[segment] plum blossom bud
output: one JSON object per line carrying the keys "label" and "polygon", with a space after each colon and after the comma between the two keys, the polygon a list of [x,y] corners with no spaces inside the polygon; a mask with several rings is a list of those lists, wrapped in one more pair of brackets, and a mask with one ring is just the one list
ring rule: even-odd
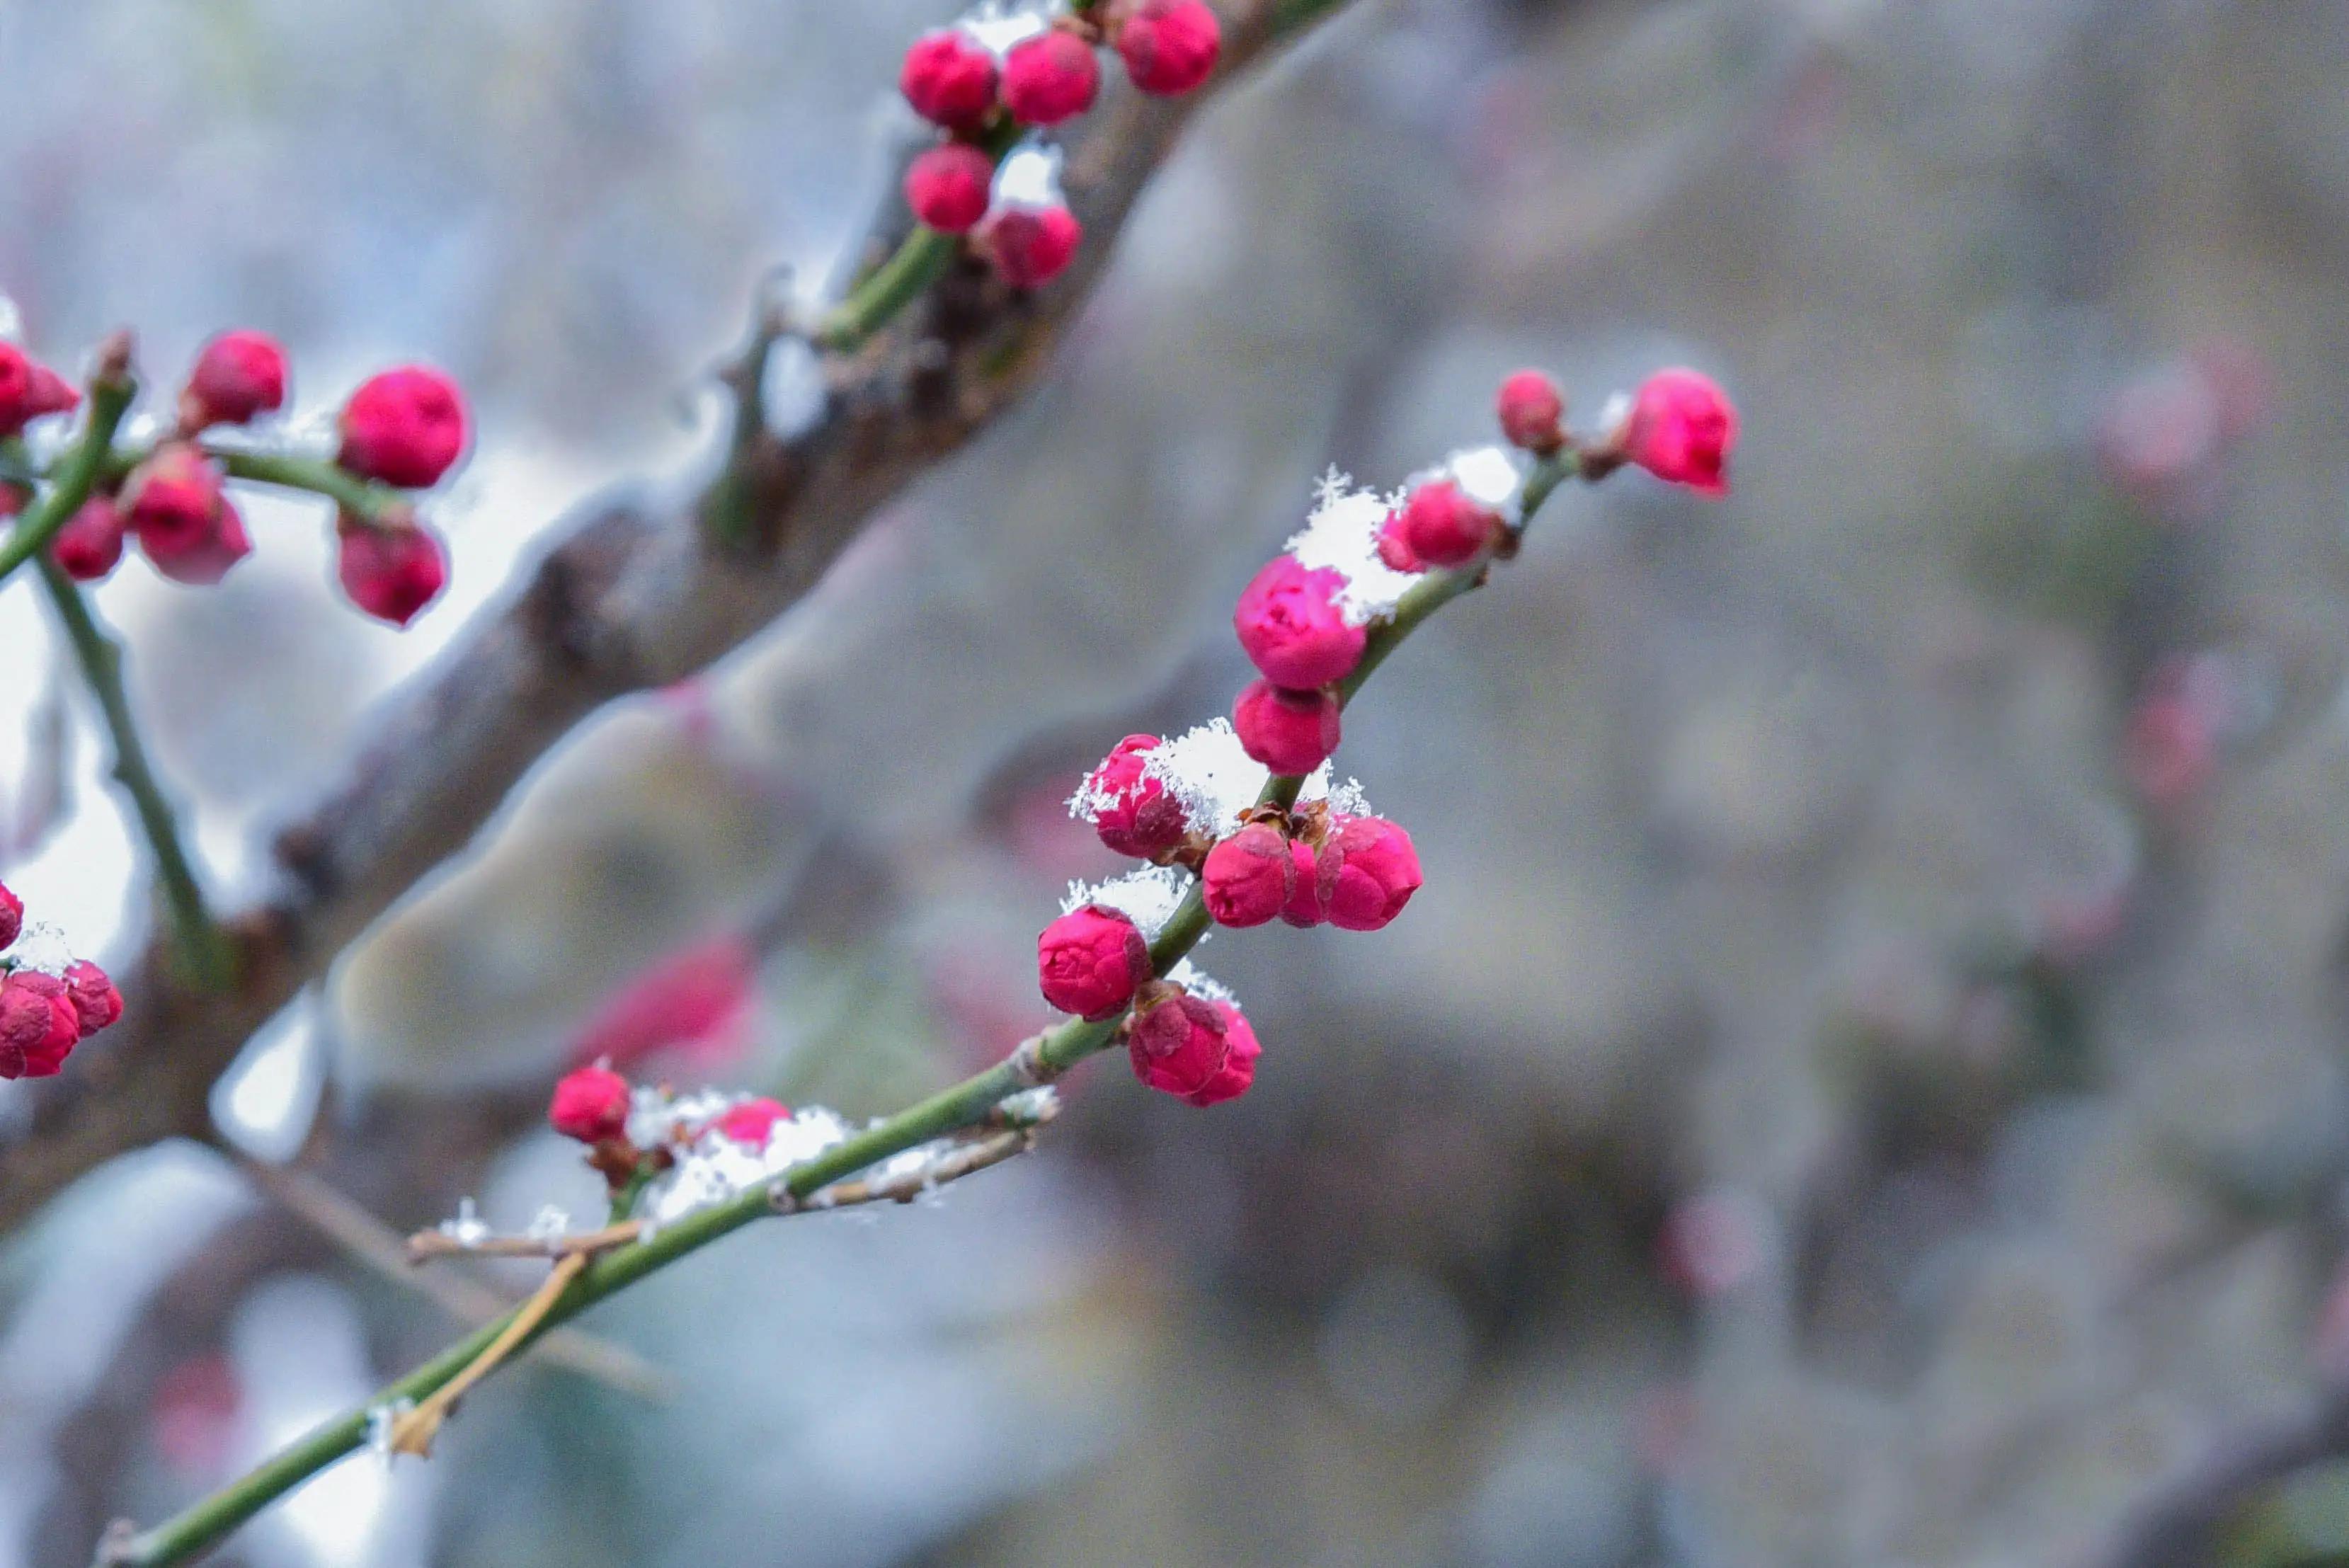
{"label": "plum blossom bud", "polygon": [[1289,900],[1294,885],[1295,867],[1289,844],[1277,825],[1255,821],[1216,843],[1206,856],[1201,873],[1204,900],[1208,912],[1218,923],[1233,927],[1249,927],[1266,923],[1280,913]]}
{"label": "plum blossom bud", "polygon": [[0,1078],[55,1077],[81,1037],[79,1016],[61,980],[32,970],[16,970],[0,980]]}
{"label": "plum blossom bud", "polygon": [[123,519],[157,570],[175,581],[196,585],[214,585],[252,550],[240,516],[224,496],[219,468],[190,444],[173,443],[165,445],[129,478],[122,493]]}
{"label": "plum blossom bud", "polygon": [[121,1017],[124,1001],[107,973],[94,962],[79,959],[67,968],[62,978],[67,998],[77,1012],[80,1034],[85,1037],[111,1026]]}
{"label": "plum blossom bud", "polygon": [[1739,433],[1736,411],[1718,385],[1694,370],[1672,368],[1652,374],[1637,390],[1619,442],[1622,456],[1667,481],[1682,484],[1711,498],[1727,494],[1725,469]]}
{"label": "plum blossom bud", "polygon": [[900,88],[908,103],[925,119],[950,130],[971,130],[982,124],[994,108],[998,71],[993,56],[974,38],[957,29],[943,29],[922,36],[909,46],[901,67]]}
{"label": "plum blossom bud", "polygon": [[284,406],[288,383],[285,354],[274,338],[257,331],[233,330],[212,338],[201,352],[181,397],[180,418],[181,431],[191,433],[219,424],[241,425]]}
{"label": "plum blossom bud", "polygon": [[1119,853],[1149,860],[1178,845],[1185,837],[1188,827],[1181,803],[1167,792],[1160,780],[1143,776],[1149,754],[1161,744],[1161,737],[1136,733],[1123,738],[1088,779],[1082,793],[1091,805],[1093,822],[1102,844]]}
{"label": "plum blossom bud", "polygon": [[1072,33],[1054,28],[1024,40],[1009,48],[1002,64],[1001,99],[1014,119],[1030,127],[1050,127],[1074,118],[1092,107],[1098,91],[1101,69],[1092,48]]}
{"label": "plum blossom bud", "polygon": [[1114,44],[1136,88],[1156,96],[1179,96],[1197,88],[1213,71],[1220,52],[1220,26],[1215,12],[1202,0],[1142,0],[1123,11],[1114,26]]}
{"label": "plum blossom bud", "polygon": [[0,341],[0,437],[16,435],[35,418],[72,409],[79,400],[79,394],[61,377],[10,343]]}
{"label": "plum blossom bud", "polygon": [[22,930],[24,906],[20,898],[4,885],[0,883],[0,949],[5,949],[15,943]]}
{"label": "plum blossom bud", "polygon": [[1475,559],[1498,540],[1503,525],[1501,516],[1475,501],[1452,480],[1434,480],[1417,486],[1407,498],[1400,515],[1400,530],[1411,554],[1426,564],[1456,568]]}
{"label": "plum blossom bud", "polygon": [[1328,920],[1341,929],[1368,932],[1381,929],[1399,914],[1423,880],[1410,834],[1397,824],[1375,817],[1334,817],[1321,856],[1335,859],[1336,871],[1327,900]]}
{"label": "plum blossom bud", "polygon": [[921,222],[942,232],[960,234],[976,226],[987,212],[990,201],[994,165],[983,150],[962,143],[947,143],[926,150],[910,162],[903,187],[909,208]]}
{"label": "plum blossom bud", "polygon": [[1081,223],[1066,207],[1016,205],[999,209],[985,221],[977,232],[998,273],[1012,287],[1037,288],[1059,276],[1072,260],[1082,235]]}
{"label": "plum blossom bud", "polygon": [[625,1133],[631,1100],[629,1087],[622,1076],[603,1067],[592,1066],[572,1071],[557,1081],[550,1102],[549,1120],[556,1132],[590,1145],[618,1138]]}
{"label": "plum blossom bud", "polygon": [[1293,865],[1292,892],[1279,913],[1283,922],[1297,928],[1309,928],[1325,923],[1329,917],[1329,902],[1340,865],[1338,854],[1317,854],[1313,847],[1301,838],[1289,843]]}
{"label": "plum blossom bud", "polygon": [[36,363],[32,367],[31,416],[35,418],[70,412],[83,400],[80,391],[48,366]]}
{"label": "plum blossom bud", "polygon": [[350,397],[340,414],[341,444],[336,461],[349,472],[400,488],[421,489],[434,485],[459,461],[469,438],[468,414],[462,394],[450,377],[430,367],[409,365],[383,372],[364,382]]}
{"label": "plum blossom bud", "polygon": [[1506,438],[1512,444],[1543,455],[1557,450],[1564,443],[1564,397],[1555,381],[1539,370],[1526,369],[1512,374],[1501,384],[1496,399],[1498,419]]}
{"label": "plum blossom bud", "polygon": [[1309,774],[1337,748],[1340,736],[1340,704],[1327,690],[1289,691],[1260,678],[1243,689],[1236,702],[1233,723],[1243,749],[1251,758],[1280,775]]}
{"label": "plum blossom bud", "polygon": [[338,520],[337,576],[345,592],[357,607],[377,618],[403,628],[440,593],[447,581],[447,563],[440,542],[421,524],[373,525],[346,515]]}
{"label": "plum blossom bud", "polygon": [[775,1126],[792,1116],[789,1107],[771,1098],[759,1098],[733,1106],[714,1122],[715,1130],[730,1140],[762,1149]]}
{"label": "plum blossom bud", "polygon": [[1038,938],[1040,987],[1046,1000],[1054,1006],[1092,1022],[1109,1017],[1124,1008],[1152,972],[1147,944],[1132,920],[1121,912],[1100,904],[1089,904],[1054,920]]}
{"label": "plum blossom bud", "polygon": [[119,564],[124,551],[126,522],[111,497],[94,493],[80,506],[57,532],[50,545],[51,557],[68,576],[82,583],[104,579]]}
{"label": "plum blossom bud", "polygon": [[1381,561],[1392,571],[1408,573],[1424,572],[1428,563],[1420,558],[1410,543],[1402,511],[1390,513],[1376,536],[1376,552]]}
{"label": "plum blossom bud", "polygon": [[1233,619],[1243,649],[1265,676],[1278,686],[1299,689],[1319,686],[1346,677],[1361,660],[1367,636],[1366,627],[1348,624],[1338,600],[1346,583],[1343,574],[1331,568],[1309,569],[1293,557],[1283,554],[1266,566],[1240,595]]}
{"label": "plum blossom bud", "polygon": [[223,498],[210,532],[183,543],[141,536],[141,543],[151,564],[165,577],[187,585],[210,586],[217,584],[235,564],[252,552],[252,544],[238,511]]}
{"label": "plum blossom bud", "polygon": [[1244,1017],[1236,1006],[1195,996],[1169,985],[1138,1007],[1128,1027],[1129,1056],[1136,1078],[1146,1086],[1202,1108],[1236,1098],[1250,1088],[1260,1047]]}

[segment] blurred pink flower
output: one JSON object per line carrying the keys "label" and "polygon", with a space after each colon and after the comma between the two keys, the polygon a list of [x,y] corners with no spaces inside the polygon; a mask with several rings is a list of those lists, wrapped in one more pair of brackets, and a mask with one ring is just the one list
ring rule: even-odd
{"label": "blurred pink flower", "polygon": [[740,937],[726,935],[680,950],[641,971],[605,1001],[574,1036],[569,1055],[574,1064],[605,1061],[620,1071],[657,1053],[673,1051],[697,1067],[707,1068],[735,1060],[745,1047],[757,971],[756,955]]}

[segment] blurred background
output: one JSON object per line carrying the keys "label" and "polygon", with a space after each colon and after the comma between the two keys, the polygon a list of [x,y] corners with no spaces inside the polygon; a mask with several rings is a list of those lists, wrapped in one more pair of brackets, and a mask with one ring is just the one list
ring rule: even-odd
{"label": "blurred background", "polygon": [[[995,1057],[1041,1022],[1031,943],[1067,880],[1115,869],[1061,801],[1114,739],[1222,712],[1245,669],[1227,614],[1330,464],[1381,487],[1489,429],[1498,377],[1526,363],[1558,373],[1580,418],[1662,363],[1716,375],[1745,417],[1731,500],[1706,505],[1633,474],[1555,500],[1499,584],[1431,624],[1350,713],[1341,766],[1417,838],[1429,885],[1379,936],[1272,928],[1208,946],[1268,1047],[1253,1094],[1209,1113],[1138,1091],[1112,1058],[1080,1074],[1043,1151],[910,1210],[760,1227],[593,1314],[601,1356],[533,1364],[473,1398],[430,1466],[355,1460],[245,1532],[220,1559],[262,1568],[791,1563],[794,1567],[2017,1565],[2090,1563],[2148,1488],[2349,1371],[2349,5],[2313,0],[1361,0],[1274,68],[1220,96],[1155,185],[1040,392],[871,529],[815,595],[705,681],[617,707],[548,759],[475,850],[405,904],[254,1046],[218,1099],[223,1145],[155,1149],[86,1181],[0,1254],[0,1563],[78,1568],[108,1519],[160,1517],[455,1336],[461,1319],[267,1198],[239,1164],[329,1145],[337,1190],[402,1231],[475,1199],[501,1227],[595,1198],[574,1150],[530,1129],[552,1076],[583,1055],[874,1114]],[[897,54],[946,5],[802,0],[0,0],[0,282],[33,348],[66,364],[122,321],[161,380],[226,325],[283,334],[307,420],[380,363],[434,360],[478,397],[481,449],[436,515],[453,543],[454,592],[403,637],[333,601],[325,518],[294,501],[251,506],[257,554],[216,592],[176,588],[134,562],[98,594],[224,903],[261,886],[268,830],[346,767],[373,700],[441,649],[569,504],[610,480],[688,472],[716,425],[709,372],[773,263],[815,286],[864,227],[910,122],[892,94]],[[0,592],[0,871],[87,952],[129,952],[136,855],[27,583]],[[2344,1561],[2349,1469],[2323,1463],[2251,1498],[2226,1534],[2230,1565]]]}

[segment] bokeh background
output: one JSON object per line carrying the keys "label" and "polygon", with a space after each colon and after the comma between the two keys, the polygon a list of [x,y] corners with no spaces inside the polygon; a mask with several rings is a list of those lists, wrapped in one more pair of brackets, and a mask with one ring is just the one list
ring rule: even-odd
{"label": "bokeh background", "polygon": [[[1715,374],[1745,416],[1731,500],[1706,505],[1634,475],[1558,498],[1500,584],[1433,624],[1350,715],[1342,763],[1418,840],[1430,883],[1380,936],[1270,928],[1206,950],[1268,1043],[1255,1092],[1203,1114],[1091,1068],[1042,1152],[910,1210],[753,1230],[587,1318],[619,1366],[535,1363],[474,1397],[430,1467],[351,1461],[244,1533],[222,1559],[267,1568],[792,1563],[797,1568],[1124,1564],[2001,1568],[2093,1562],[2133,1501],[2217,1444],[2349,1373],[2349,5],[2310,0],[1362,0],[1214,107],[1156,183],[1041,391],[874,526],[812,597],[706,681],[616,707],[546,761],[488,831],[259,1040],[219,1097],[223,1146],[159,1148],[99,1172],[0,1253],[0,1563],[78,1568],[108,1519],[160,1517],[450,1337],[457,1319],[264,1195],[237,1163],[331,1145],[339,1190],[403,1230],[473,1198],[501,1225],[594,1197],[571,1150],[525,1130],[552,1075],[584,1050],[870,1114],[996,1056],[1041,1021],[1030,944],[1067,879],[1113,869],[1060,801],[1115,738],[1220,712],[1243,675],[1227,608],[1331,464],[1380,486],[1488,431],[1491,387],[1523,363],[1557,371],[1581,416],[1660,363]],[[177,589],[134,562],[98,595],[224,902],[259,887],[268,830],[338,773],[382,692],[432,658],[572,502],[609,481],[691,474],[715,428],[709,373],[771,265],[819,284],[885,192],[896,53],[947,9],[926,0],[0,0],[0,283],[33,346],[61,361],[126,320],[164,377],[222,325],[283,334],[312,420],[373,365],[431,358],[477,394],[481,449],[435,514],[453,541],[454,593],[404,637],[333,603],[324,520],[298,503],[254,505],[258,554],[217,592]],[[27,586],[0,592],[0,870],[83,947],[121,954],[136,934],[135,855]],[[2349,1471],[2323,1466],[2250,1501],[2223,1561],[2314,1563],[2349,1551]],[[651,971],[694,1005],[666,1032],[610,1004]]]}

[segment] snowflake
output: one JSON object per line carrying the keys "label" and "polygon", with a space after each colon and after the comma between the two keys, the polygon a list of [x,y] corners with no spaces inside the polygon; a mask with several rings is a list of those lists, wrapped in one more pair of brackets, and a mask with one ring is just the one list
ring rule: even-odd
{"label": "snowflake", "polygon": [[1338,602],[1349,624],[1363,624],[1392,612],[1403,593],[1419,580],[1418,574],[1394,571],[1378,556],[1378,535],[1394,506],[1392,500],[1370,490],[1351,489],[1351,479],[1332,467],[1317,484],[1313,509],[1304,529],[1288,540],[1287,552],[1307,568],[1337,570],[1347,582]]}
{"label": "snowflake", "polygon": [[416,1407],[412,1399],[402,1398],[389,1402],[370,1406],[366,1414],[367,1447],[372,1452],[388,1459],[392,1456],[392,1445],[394,1428],[400,1418],[413,1411]]}
{"label": "snowflake", "polygon": [[1189,959],[1185,958],[1177,963],[1166,975],[1167,981],[1182,987],[1191,995],[1201,999],[1237,1006],[1237,997],[1229,988],[1195,967]]}
{"label": "snowflake", "polygon": [[849,1128],[836,1113],[822,1108],[805,1108],[774,1124],[763,1146],[755,1148],[720,1133],[711,1124],[726,1110],[754,1097],[713,1090],[673,1099],[655,1089],[650,1095],[666,1105],[647,1103],[647,1091],[639,1090],[637,1109],[631,1117],[631,1138],[641,1116],[648,1126],[661,1127],[676,1154],[676,1163],[646,1187],[636,1210],[647,1227],[647,1234],[694,1212],[760,1187],[847,1139]]}
{"label": "snowflake", "polygon": [[474,1200],[468,1196],[460,1199],[456,1217],[441,1221],[438,1228],[439,1232],[460,1247],[471,1248],[477,1246],[489,1238],[492,1233],[488,1224],[480,1218]]}
{"label": "snowflake", "polygon": [[1440,472],[1453,480],[1466,496],[1516,521],[1524,480],[1516,458],[1507,450],[1495,445],[1455,451],[1446,459]]}
{"label": "snowflake", "polygon": [[1028,4],[1005,4],[1003,0],[985,0],[957,20],[957,26],[999,57],[1015,44],[1048,30],[1050,6]]}
{"label": "snowflake", "polygon": [[1184,899],[1192,880],[1190,873],[1177,867],[1150,865],[1100,883],[1071,882],[1061,906],[1063,915],[1090,904],[1099,904],[1125,913],[1146,938],[1154,939]]}
{"label": "snowflake", "polygon": [[533,1241],[550,1243],[559,1240],[569,1233],[570,1217],[567,1212],[556,1205],[550,1203],[542,1207],[527,1227],[525,1233]]}

